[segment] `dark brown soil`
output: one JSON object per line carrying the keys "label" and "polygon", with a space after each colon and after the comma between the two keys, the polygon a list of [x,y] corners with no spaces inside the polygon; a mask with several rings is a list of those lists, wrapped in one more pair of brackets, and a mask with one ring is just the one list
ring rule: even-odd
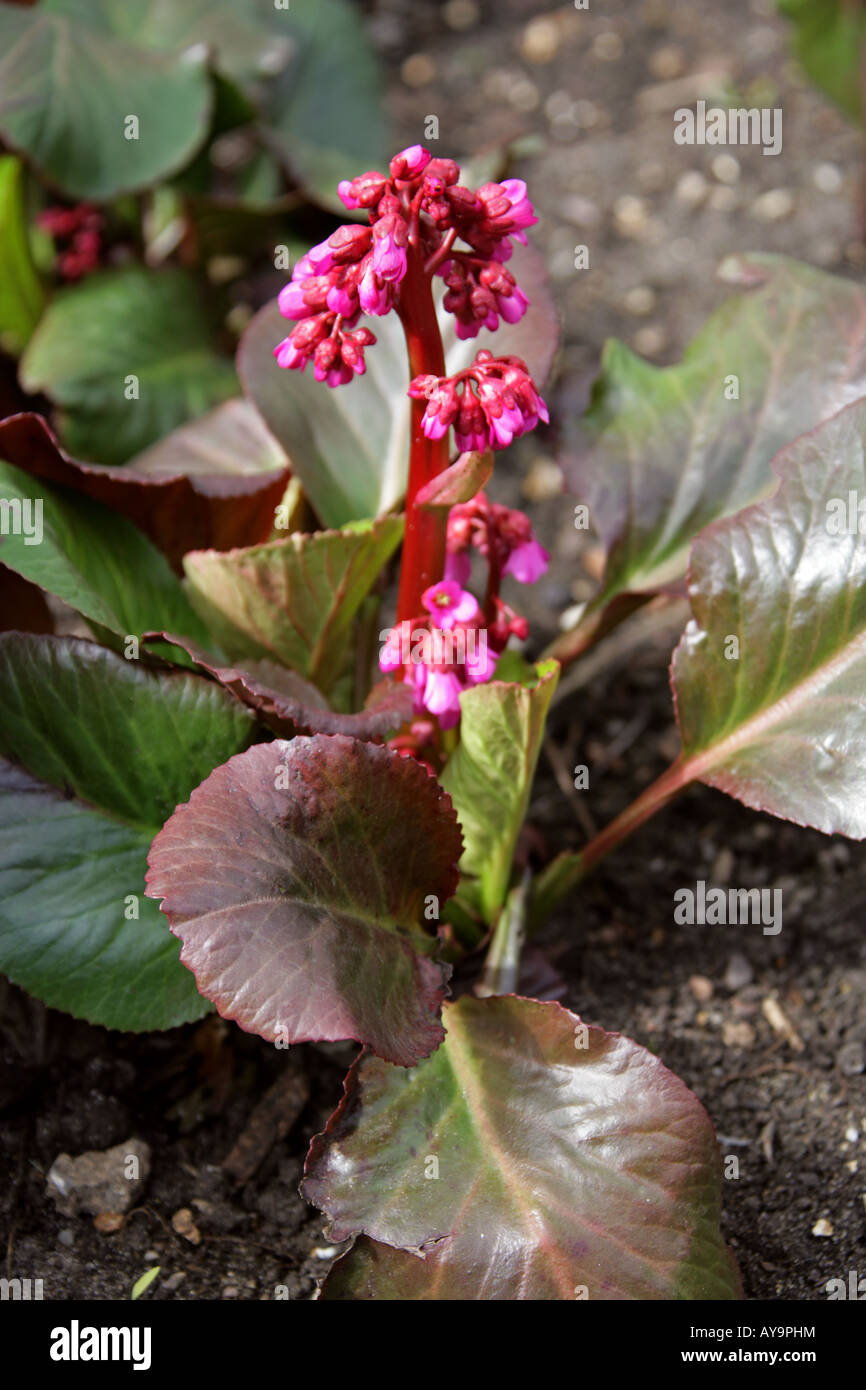
{"label": "dark brown soil", "polygon": [[[859,274],[864,252],[854,232],[860,139],[793,71],[771,1],[609,0],[585,13],[528,0],[485,0],[477,6],[377,0],[367,8],[391,73],[387,100],[403,144],[422,138],[424,118],[439,113],[442,152],[464,154],[507,137],[523,140],[514,170],[527,178],[542,220],[536,239],[549,257],[565,319],[565,346],[554,402],[560,422],[582,402],[603,339],[614,333],[657,361],[672,361],[721,296],[711,277],[717,260],[732,249],[778,250],[847,274]],[[737,1254],[749,1299],[823,1300],[828,1279],[866,1272],[866,955],[860,914],[866,905],[866,859],[860,846],[756,815],[711,790],[696,789],[657,818],[600,869],[540,938],[565,981],[564,1002],[593,1023],[628,1034],[655,1051],[701,1097],[740,1176],[725,1181],[724,1230]],[[297,1048],[312,1096],[292,1134],[272,1147],[253,1179],[235,1185],[220,1166],[248,1124],[255,1103],[286,1068],[286,1055],[216,1019],[157,1037],[119,1036],[51,1013],[10,987],[0,998],[2,1140],[0,1194],[8,1277],[43,1277],[46,1298],[124,1299],[148,1264],[162,1267],[148,1298],[269,1300],[282,1285],[293,1299],[310,1297],[333,1254],[296,1189],[307,1142],[337,1102],[352,1047]],[[647,638],[617,642],[556,707],[530,816],[551,854],[584,842],[589,820],[602,826],[661,770],[677,750],[665,665],[677,632],[673,621],[652,620]],[[718,150],[678,148],[671,139],[670,107],[710,91],[689,89],[688,78],[713,68],[735,89],[785,108],[785,144],[778,159],[737,150],[738,169],[713,163]],[[89,1216],[61,1216],[47,1195],[44,1174],[59,1153],[108,1148],[134,1135],[151,1144],[154,1168],[143,1197],[117,1233],[100,1234]],[[534,498],[533,517],[556,559],[530,610],[538,646],[555,633],[557,614],[591,588],[567,511],[548,487],[553,436],[524,445],[500,469],[496,487],[506,500]],[[772,938],[756,927],[675,926],[672,894],[702,878],[723,885],[783,889],[784,929]],[[201,1238],[195,1246],[171,1228],[172,1215],[188,1207]],[[567,771],[582,762],[592,766],[590,791],[573,793]],[[591,270],[573,271],[574,244],[590,245]],[[684,83],[682,99],[658,91],[661,82]]]}

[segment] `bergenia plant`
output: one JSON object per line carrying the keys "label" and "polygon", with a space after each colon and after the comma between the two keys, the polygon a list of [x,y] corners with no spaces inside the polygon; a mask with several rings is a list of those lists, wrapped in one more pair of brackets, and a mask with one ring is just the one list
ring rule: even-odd
{"label": "bergenia plant", "polygon": [[[723,273],[738,289],[678,366],[653,370],[616,343],[609,346],[585,419],[565,425],[564,471],[579,527],[589,520],[607,552],[600,589],[538,662],[517,594],[544,575],[549,559],[526,514],[497,501],[496,455],[549,416],[542,395],[556,337],[555,314],[527,236],[536,216],[522,181],[463,184],[456,164],[415,146],[338,188],[351,220],[297,259],[289,284],[249,323],[238,352],[242,399],[210,361],[200,318],[187,316],[179,344],[197,371],[220,374],[220,405],[138,450],[124,448],[125,431],[159,404],[145,395],[113,418],[116,462],[76,460],[69,440],[93,437],[94,416],[78,379],[77,284],[50,303],[24,346],[19,381],[55,402],[61,439],[30,411],[0,422],[3,576],[14,581],[22,619],[0,641],[0,965],[47,1004],[114,1029],[170,1028],[216,1010],[278,1048],[341,1041],[360,1044],[340,1105],[310,1149],[303,1186],[335,1240],[352,1240],[322,1285],[322,1299],[738,1299],[740,1279],[720,1233],[721,1159],[711,1123],[697,1098],[651,1052],[534,992],[525,944],[562,903],[580,920],[575,890],[592,867],[691,784],[702,781],[768,813],[834,833],[866,835],[862,746],[866,560],[855,498],[866,496],[866,295],[856,286],[778,257],[736,256]],[[522,832],[560,671],[643,606],[685,603],[693,609],[671,669],[683,749],[668,771],[585,846],[547,861],[540,835]],[[119,319],[117,272],[84,266],[100,228],[88,220],[60,227],[88,295]],[[191,311],[171,270],[156,278],[166,317]],[[76,635],[53,634],[60,610]]]}

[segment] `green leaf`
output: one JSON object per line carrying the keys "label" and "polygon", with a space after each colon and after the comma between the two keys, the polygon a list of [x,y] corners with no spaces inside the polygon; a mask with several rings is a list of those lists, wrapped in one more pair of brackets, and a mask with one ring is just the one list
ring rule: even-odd
{"label": "green leaf", "polygon": [[412,1071],[402,1071],[369,1057],[359,1059],[347,1076],[345,1099],[311,1148],[303,1190],[328,1215],[333,1240],[363,1232],[366,1236],[334,1267],[322,1291],[324,1299],[563,1301],[737,1299],[741,1293],[734,1263],[719,1234],[721,1174],[717,1144],[706,1113],[692,1092],[647,1051],[625,1037],[588,1027],[561,1006],[511,996],[477,999],[467,995],[442,1010],[448,1036],[440,1049]]}
{"label": "green leaf", "polygon": [[722,278],[745,288],[716,311],[687,350],[680,364],[661,369],[644,362],[615,340],[607,345],[592,405],[580,429],[578,452],[565,461],[566,476],[574,493],[589,505],[591,522],[608,550],[603,586],[590,605],[596,613],[624,592],[649,592],[683,580],[691,540],[707,524],[765,496],[774,484],[769,462],[780,448],[866,391],[866,294],[862,287],[780,256],[738,255],[722,266]]}
{"label": "green leaf", "polygon": [[0,160],[0,348],[10,354],[17,354],[25,347],[41,315],[45,301],[45,293],[33,262],[28,236],[22,184],[22,164],[14,156],[2,156]]}
{"label": "green leaf", "polygon": [[65,17],[87,28],[153,51],[178,55],[191,48],[206,45],[211,49],[218,70],[238,83],[245,84],[280,71],[290,59],[293,46],[289,38],[270,32],[263,19],[258,18],[253,0],[137,0],[132,6],[124,0],[42,0],[42,8]]}
{"label": "green leaf", "polygon": [[294,0],[283,9],[270,8],[272,29],[292,39],[296,45],[292,61],[270,91],[262,134],[300,184],[324,206],[345,215],[345,209],[337,195],[337,183],[384,162],[388,142],[382,102],[383,72],[367,37],[364,20],[347,0]]}
{"label": "green leaf", "polygon": [[[295,672],[268,661],[250,661],[241,669],[217,665],[193,644],[170,633],[160,632],[147,635],[147,642],[182,649],[194,662],[196,668],[210,675],[256,713],[259,720],[280,737],[290,738],[297,733],[342,733],[361,740],[378,740],[394,734],[412,719],[412,692],[405,683],[386,678],[373,687],[361,711],[343,714],[332,710],[319,690]],[[168,655],[177,660],[176,653],[169,651]]]}
{"label": "green leaf", "polygon": [[480,879],[482,913],[488,922],[494,921],[507,896],[514,850],[527,810],[536,765],[542,742],[547,712],[558,680],[559,664],[551,660],[536,667],[537,681],[534,687],[494,680],[461,693],[460,744],[447,763],[441,782],[453,800],[466,842],[460,870]]}
{"label": "green leaf", "polygon": [[[77,610],[89,622],[117,636],[140,636],[147,630],[159,628],[180,632],[207,645],[210,638],[165,558],[132,523],[98,503],[60,487],[54,487],[0,461],[0,490],[10,521],[8,534],[0,535],[0,562]],[[16,529],[16,516],[22,520]]]}
{"label": "green leaf", "polygon": [[157,1278],[161,1271],[161,1267],[157,1265],[151,1267],[136,1280],[133,1286],[130,1297],[131,1301],[136,1301],[150,1286]]}
{"label": "green leaf", "polygon": [[681,773],[684,780],[700,779],[757,809],[830,833],[866,838],[866,706],[862,695],[866,686],[866,468],[866,400],[861,400],[788,447],[774,463],[781,481],[774,497],[704,531],[694,544],[690,564],[690,597],[694,615],[674,656],[672,672],[684,748]]}
{"label": "green leaf", "polygon": [[807,75],[855,122],[863,121],[863,69],[866,46],[866,11],[861,4],[847,0],[777,0],[779,11],[794,23],[794,50]]}
{"label": "green leaf", "polygon": [[222,548],[264,540],[272,533],[276,509],[282,498],[289,478],[287,460],[248,401],[236,398],[182,427],[120,468],[79,462],[64,452],[42,416],[24,412],[0,422],[0,457],[34,476],[84,494],[135,522],[179,570],[184,553],[194,548]]}
{"label": "green leaf", "polygon": [[295,533],[274,542],[228,552],[202,551],[186,555],[184,563],[193,603],[231,660],[268,658],[291,668],[327,692],[339,673],[345,654],[348,630],[358,608],[402,538],[403,523],[401,517],[385,517],[337,532]]}
{"label": "green leaf", "polygon": [[62,439],[72,453],[103,464],[121,464],[180,425],[237,393],[237,379],[231,363],[213,350],[210,326],[195,279],[180,270],[151,271],[134,266],[100,273],[58,294],[44,315],[22,360],[20,374],[22,386],[30,393],[44,391],[59,407]]}
{"label": "green leaf", "polygon": [[356,1038],[399,1065],[411,1066],[438,1045],[444,1035],[437,1016],[449,970],[432,959],[437,943],[421,926],[430,894],[440,902],[455,890],[461,841],[452,806],[438,784],[419,764],[391,750],[342,736],[312,736],[258,746],[217,769],[175,813],[152,844],[147,894],[161,898],[173,932],[184,941],[181,959],[196,974],[199,989],[223,1015],[272,1042]]}
{"label": "green leaf", "polygon": [[[25,153],[49,181],[73,198],[104,200],[145,188],[182,167],[204,140],[209,123],[211,96],[205,55],[167,55],[150,52],[70,21],[65,15],[53,13],[43,4],[25,8],[0,4],[0,134],[12,148]],[[137,139],[129,119],[138,120]]]}
{"label": "green leaf", "polygon": [[416,494],[416,505],[432,509],[441,507],[448,510],[453,506],[470,501],[487,485],[493,473],[493,451],[487,450],[483,452],[470,452],[461,454],[454,464],[435,477]]}
{"label": "green leaf", "polygon": [[[275,301],[257,313],[241,340],[236,360],[244,388],[291,459],[292,467],[324,526],[337,527],[359,516],[376,516],[398,505],[405,495],[411,432],[410,378],[404,334],[397,314],[365,319],[378,339],[366,352],[367,373],[334,390],[314,380],[311,368],[302,373],[277,367],[272,350],[291,332],[293,324],[281,316]],[[456,339],[452,317],[440,311],[449,374],[464,368],[483,347],[497,354],[523,357],[540,387],[550,369],[558,340],[557,316],[544,275],[544,260],[533,248],[518,246],[509,267],[533,297],[530,308],[519,324],[502,326],[494,335],[485,330],[469,343]]]}
{"label": "green leaf", "polygon": [[156,673],[84,640],[11,634],[0,635],[0,754],[15,761],[3,765],[0,777],[0,969],[47,1004],[108,1027],[135,1030],[167,1028],[201,1016],[206,1009],[156,907],[143,896],[147,851],[162,823],[214,767],[248,745],[256,727],[250,715],[231,696],[209,681],[188,673]]}

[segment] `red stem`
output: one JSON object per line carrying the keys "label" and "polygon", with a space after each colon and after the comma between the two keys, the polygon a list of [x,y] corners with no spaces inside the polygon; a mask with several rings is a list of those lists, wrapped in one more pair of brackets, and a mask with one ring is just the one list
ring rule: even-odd
{"label": "red stem", "polygon": [[[423,612],[421,594],[443,577],[445,558],[446,515],[438,510],[421,510],[413,502],[418,492],[449,465],[448,435],[439,440],[429,440],[420,428],[427,402],[412,400],[410,461],[406,505],[406,528],[402,557],[398,602],[397,621],[414,620]],[[431,281],[425,270],[422,254],[416,245],[408,246],[408,267],[401,286],[399,310],[405,333],[412,379],[420,375],[430,374],[440,377],[445,375],[444,351],[433,298]]]}

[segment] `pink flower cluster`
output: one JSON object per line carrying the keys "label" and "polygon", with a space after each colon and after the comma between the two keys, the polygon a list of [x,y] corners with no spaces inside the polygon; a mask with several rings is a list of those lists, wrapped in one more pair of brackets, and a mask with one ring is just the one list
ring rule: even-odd
{"label": "pink flower cluster", "polygon": [[469,550],[474,547],[484,556],[492,570],[498,575],[511,575],[521,583],[534,583],[547,571],[550,555],[535,538],[529,518],[523,512],[489,500],[483,490],[467,503],[455,505],[450,509],[447,530],[447,548],[446,575],[460,583],[468,581],[470,566]]}
{"label": "pink flower cluster", "polygon": [[471,502],[453,507],[449,515],[445,578],[425,591],[422,600],[427,615],[422,623],[405,623],[390,632],[380,655],[380,667],[385,673],[404,669],[404,680],[413,687],[415,714],[435,714],[443,730],[453,727],[460,718],[460,692],[494,677],[498,657],[513,634],[523,640],[528,634],[527,622],[495,594],[491,598],[487,620],[473,594],[464,588],[470,576],[470,548],[476,548],[486,558],[497,590],[500,577],[507,573],[524,583],[534,582],[546,571],[550,554],[537,542],[526,514],[489,501],[481,492]]}
{"label": "pink flower cluster", "polygon": [[453,425],[458,449],[462,452],[504,448],[521,435],[534,429],[539,420],[549,421],[547,408],[535,386],[524,362],[513,355],[497,358],[487,349],[478,352],[472,365],[452,377],[419,376],[410,384],[409,395],[415,399],[427,399],[428,404],[422,419],[422,429],[429,439],[440,439]]}
{"label": "pink flower cluster", "polygon": [[[459,183],[460,169],[453,160],[434,158],[418,144],[403,151],[392,160],[388,177],[373,170],[338,185],[340,197],[349,210],[367,209],[370,225],[344,225],[300,259],[279,298],[281,314],[299,324],[273,351],[279,366],[303,371],[312,357],[316,377],[334,387],[365,371],[364,349],[376,341],[369,329],[353,330],[361,313],[382,316],[398,305],[400,284],[406,275],[409,246],[422,258],[426,273],[444,276],[447,288],[444,305],[456,318],[458,336],[475,337],[482,328],[496,329],[500,318],[512,324],[522,317],[529,303],[504,264],[513,254],[512,239],[525,242],[525,229],[537,221],[523,181],[510,179],[500,183],[488,183],[474,192]],[[466,249],[455,247],[458,238]]]}
{"label": "pink flower cluster", "polygon": [[380,655],[380,668],[387,673],[404,668],[404,681],[413,687],[415,713],[428,712],[436,716],[442,729],[452,728],[460,718],[459,696],[462,690],[491,679],[499,654],[489,648],[482,612],[474,596],[452,580],[444,579],[425,590],[422,600],[428,615],[425,625],[405,623],[390,632]]}

